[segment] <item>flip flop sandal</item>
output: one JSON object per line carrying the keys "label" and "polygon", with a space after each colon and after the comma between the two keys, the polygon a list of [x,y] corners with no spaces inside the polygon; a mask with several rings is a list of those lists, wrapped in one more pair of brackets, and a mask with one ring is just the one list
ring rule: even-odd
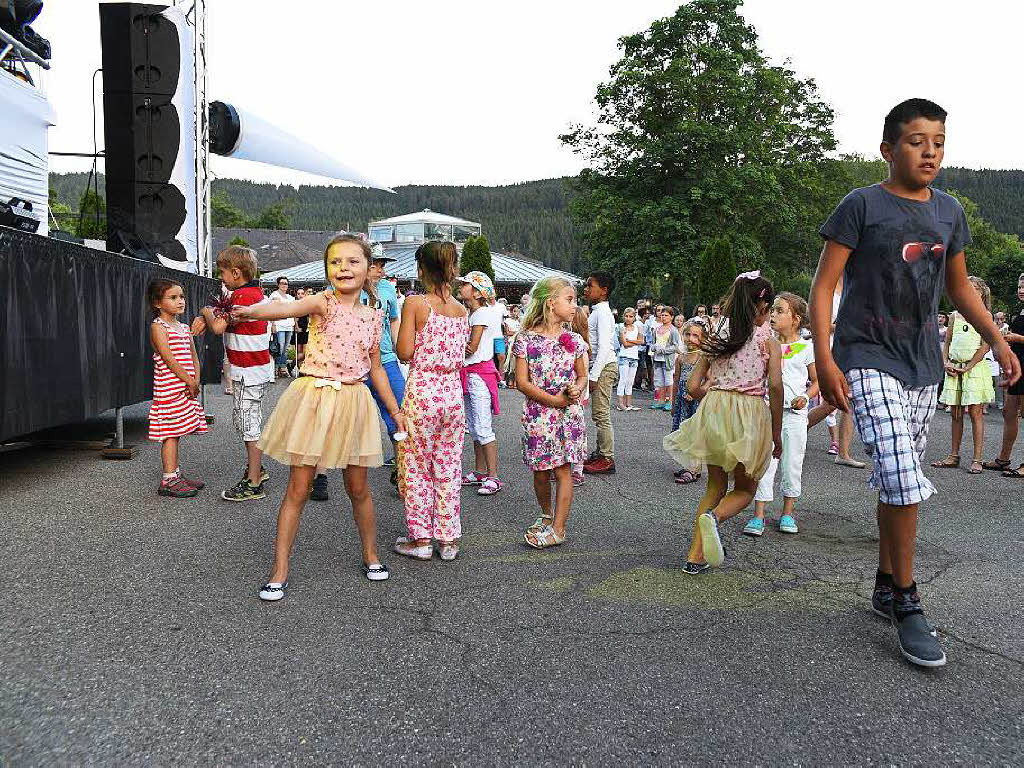
{"label": "flip flop sandal", "polygon": [[993,460],[984,462],[982,464],[983,469],[995,471],[1008,471],[1012,463],[1010,460],[1004,460],[997,458]]}
{"label": "flip flop sandal", "polygon": [[968,473],[976,475],[978,474],[982,474],[983,470],[982,462],[978,461],[972,461],[967,471]]}
{"label": "flip flop sandal", "polygon": [[501,481],[494,477],[487,477],[482,483],[477,493],[482,496],[488,496],[493,495],[501,491],[504,485]]}
{"label": "flip flop sandal", "polygon": [[1023,464],[1014,470],[1007,470],[1002,472],[1003,477],[1019,479],[1024,479],[1024,464]]}
{"label": "flip flop sandal", "polygon": [[696,482],[700,479],[700,474],[694,474],[689,471],[685,471],[681,476],[676,478],[676,483],[681,484],[690,484]]}
{"label": "flip flop sandal", "polygon": [[934,462],[930,465],[934,468],[958,468],[960,465],[960,456],[950,454],[942,460]]}

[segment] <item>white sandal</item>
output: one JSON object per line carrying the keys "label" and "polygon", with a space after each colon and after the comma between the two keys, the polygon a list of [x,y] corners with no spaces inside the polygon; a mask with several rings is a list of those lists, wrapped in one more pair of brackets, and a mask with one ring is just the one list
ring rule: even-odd
{"label": "white sandal", "polygon": [[398,554],[412,558],[426,561],[432,559],[433,555],[433,548],[430,543],[423,545],[418,545],[413,541],[406,537],[399,537],[396,541],[393,549]]}
{"label": "white sandal", "polygon": [[[543,529],[539,530],[535,529],[529,529],[524,534],[524,539],[528,545],[536,549],[543,549],[560,545],[565,541],[566,536],[558,536],[551,525],[546,525]],[[531,534],[535,539],[531,541]]]}

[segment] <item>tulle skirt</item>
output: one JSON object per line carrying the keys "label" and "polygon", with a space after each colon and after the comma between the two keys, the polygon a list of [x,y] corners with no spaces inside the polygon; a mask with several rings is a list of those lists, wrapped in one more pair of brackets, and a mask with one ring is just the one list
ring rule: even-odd
{"label": "tulle skirt", "polygon": [[711,390],[702,400],[694,415],[680,424],[680,428],[663,438],[663,447],[680,465],[687,467],[700,463],[717,466],[728,472],[733,471],[737,464],[743,464],[746,474],[759,481],[769,465],[773,448],[771,432],[771,418],[768,406],[763,398],[729,391]]}
{"label": "tulle skirt", "polygon": [[375,467],[383,465],[382,444],[377,406],[368,387],[364,383],[344,384],[337,390],[330,386],[316,386],[314,377],[304,376],[293,381],[282,395],[263,430],[258,445],[264,453],[282,464],[343,468],[349,465]]}

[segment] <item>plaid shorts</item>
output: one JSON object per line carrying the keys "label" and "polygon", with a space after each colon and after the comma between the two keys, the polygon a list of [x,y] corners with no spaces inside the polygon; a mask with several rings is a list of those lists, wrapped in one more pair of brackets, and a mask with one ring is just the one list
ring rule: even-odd
{"label": "plaid shorts", "polygon": [[938,384],[922,387],[907,387],[895,377],[879,370],[860,368],[845,373],[851,389],[855,423],[866,452],[873,459],[873,471],[868,484],[878,490],[880,502],[896,506],[913,505],[925,500],[935,493],[934,487],[924,474],[922,464],[930,421],[936,410]]}
{"label": "plaid shorts", "polygon": [[235,428],[238,433],[245,442],[254,442],[260,439],[262,427],[262,399],[271,385],[270,382],[248,385],[236,379],[233,383],[233,420]]}

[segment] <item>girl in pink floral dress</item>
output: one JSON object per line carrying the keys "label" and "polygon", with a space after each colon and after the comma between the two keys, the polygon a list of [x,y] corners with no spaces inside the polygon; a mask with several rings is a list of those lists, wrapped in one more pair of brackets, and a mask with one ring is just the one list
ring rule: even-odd
{"label": "girl in pink floral dress", "polygon": [[[532,547],[542,549],[563,543],[574,492],[571,471],[572,464],[583,462],[586,456],[586,428],[581,400],[588,387],[587,348],[581,336],[566,329],[576,313],[576,289],[563,278],[547,277],[537,282],[531,292],[531,301],[513,349],[517,387],[526,397],[522,420],[524,429],[523,444],[524,460],[534,473],[534,486],[542,515],[524,533],[525,542]],[[550,475],[553,470],[556,483],[553,516]]]}
{"label": "girl in pink floral dress", "polygon": [[470,331],[465,307],[453,299],[449,287],[456,277],[458,255],[452,242],[427,242],[416,251],[419,278],[426,288],[426,295],[408,296],[404,303],[396,351],[401,361],[411,361],[402,409],[408,423],[408,437],[399,442],[399,491],[404,497],[408,537],[398,538],[395,547],[396,553],[428,561],[433,555],[432,539],[437,539],[441,560],[450,561],[457,557],[461,527],[460,512],[461,466],[466,423],[460,374]]}

